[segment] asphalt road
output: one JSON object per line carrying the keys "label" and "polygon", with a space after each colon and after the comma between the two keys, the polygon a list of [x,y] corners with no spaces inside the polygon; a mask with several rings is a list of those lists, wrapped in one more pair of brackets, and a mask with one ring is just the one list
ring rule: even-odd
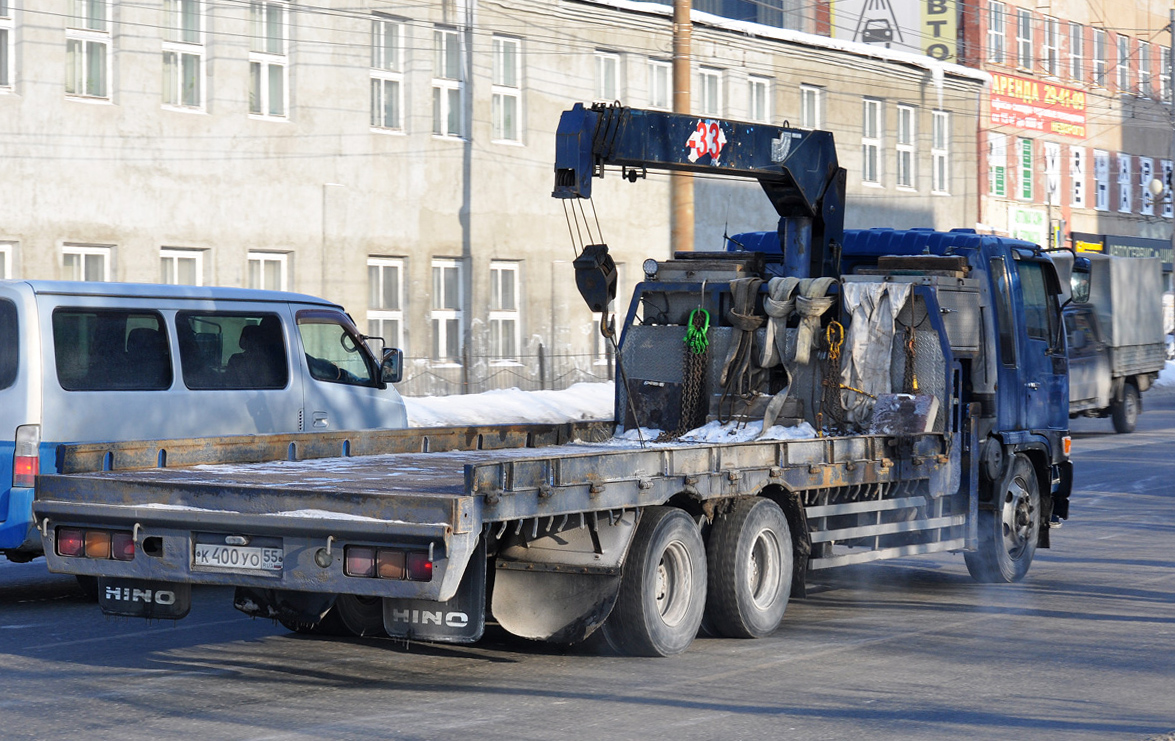
{"label": "asphalt road", "polygon": [[811,597],[793,602],[777,634],[759,641],[699,639],[685,655],[668,659],[623,659],[529,643],[492,631],[474,647],[440,647],[372,639],[330,640],[298,637],[267,621],[251,620],[232,610],[229,590],[197,588],[192,615],[176,624],[108,619],[82,597],[71,577],[47,575],[43,562],[20,565],[0,561],[0,738],[403,739],[767,739],[1149,739],[1175,730],[1175,393],[1149,392],[1136,434],[1113,435],[1108,420],[1079,420],[1074,424],[1077,483],[1071,520],[1053,534],[1053,549],[1040,552],[1024,583],[996,587],[973,584],[959,555],[928,556],[864,565],[822,575]]}

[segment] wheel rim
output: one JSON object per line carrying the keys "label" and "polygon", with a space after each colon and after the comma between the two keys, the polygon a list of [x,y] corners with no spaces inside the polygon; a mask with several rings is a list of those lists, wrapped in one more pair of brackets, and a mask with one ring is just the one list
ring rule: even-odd
{"label": "wheel rim", "polygon": [[1002,527],[1005,550],[1013,560],[1019,559],[1032,544],[1037,527],[1038,508],[1023,479],[1017,475],[1011,482],[1005,495],[1002,516]]}
{"label": "wheel rim", "polygon": [[1132,424],[1136,420],[1138,412],[1138,401],[1137,396],[1133,393],[1127,392],[1124,399],[1125,417],[1128,422]]}
{"label": "wheel rim", "polygon": [[747,562],[747,582],[750,587],[751,599],[757,609],[763,610],[769,608],[776,600],[780,590],[781,558],[780,544],[772,531],[764,529],[756,534]]}
{"label": "wheel rim", "polygon": [[690,605],[693,582],[693,565],[685,545],[679,541],[674,541],[667,546],[659,562],[656,573],[656,586],[655,601],[659,615],[666,625],[675,626],[681,623],[686,617]]}

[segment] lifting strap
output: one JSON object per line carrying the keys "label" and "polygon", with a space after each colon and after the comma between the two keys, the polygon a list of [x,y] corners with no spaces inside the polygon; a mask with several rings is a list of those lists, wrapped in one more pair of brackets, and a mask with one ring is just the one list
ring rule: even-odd
{"label": "lifting strap", "polygon": [[795,293],[800,281],[797,277],[773,277],[768,284],[768,294],[764,299],[764,309],[768,317],[766,340],[762,349],[759,363],[762,368],[770,368],[780,363],[785,356],[785,331],[788,321],[794,310],[795,304]]}
{"label": "lifting strap", "polygon": [[818,339],[820,324],[820,316],[835,304],[835,297],[826,296],[828,289],[837,282],[832,276],[801,280],[799,287],[799,292],[795,299],[795,310],[802,317],[797,336],[795,363],[808,365],[810,358],[810,352],[814,343]]}

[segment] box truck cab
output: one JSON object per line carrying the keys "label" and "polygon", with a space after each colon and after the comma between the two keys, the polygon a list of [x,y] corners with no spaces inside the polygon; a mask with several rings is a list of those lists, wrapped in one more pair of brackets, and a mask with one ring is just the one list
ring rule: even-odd
{"label": "box truck cab", "polygon": [[314,297],[289,293],[225,288],[76,282],[0,281],[0,551],[12,561],[26,561],[40,554],[40,542],[30,525],[35,475],[55,471],[55,447],[63,442],[114,441],[327,430],[407,427],[405,406],[392,384],[399,380],[401,354],[390,348],[378,359],[341,306]]}

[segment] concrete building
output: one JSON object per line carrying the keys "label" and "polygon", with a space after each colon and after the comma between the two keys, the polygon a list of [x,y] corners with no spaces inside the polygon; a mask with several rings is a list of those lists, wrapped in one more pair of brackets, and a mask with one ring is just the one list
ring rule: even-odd
{"label": "concrete building", "polygon": [[1161,255],[1170,287],[1172,218],[1171,178],[1173,122],[1169,21],[1170,3],[1145,0],[1124,3],[1107,0],[1049,0],[1045,3],[1016,0],[965,0],[962,7],[966,62],[993,75],[980,120],[980,136],[986,161],[981,169],[980,222],[996,232],[1024,237],[1040,244],[1129,255]]}
{"label": "concrete building", "polygon": [[[555,387],[608,374],[607,351],[573,286],[571,230],[608,242],[621,269],[621,297],[629,294],[645,257],[668,257],[668,178],[654,174],[634,185],[609,176],[576,222],[551,196],[554,132],[560,112],[576,101],[615,100],[641,107],[670,107],[671,8],[653,2],[541,0],[500,3],[321,2],[305,5],[279,0],[0,0],[0,272],[4,277],[176,282],[280,288],[321,295],[344,303],[361,326],[403,348],[409,358],[406,393],[448,393],[504,386]],[[696,114],[832,129],[848,176],[848,226],[952,227],[981,222],[975,119],[985,101],[985,74],[920,56],[811,35],[785,26],[817,28],[789,5],[776,13],[741,22],[695,10],[692,89]],[[723,232],[774,228],[776,219],[755,184],[702,180],[697,181],[697,249],[721,249]]]}

